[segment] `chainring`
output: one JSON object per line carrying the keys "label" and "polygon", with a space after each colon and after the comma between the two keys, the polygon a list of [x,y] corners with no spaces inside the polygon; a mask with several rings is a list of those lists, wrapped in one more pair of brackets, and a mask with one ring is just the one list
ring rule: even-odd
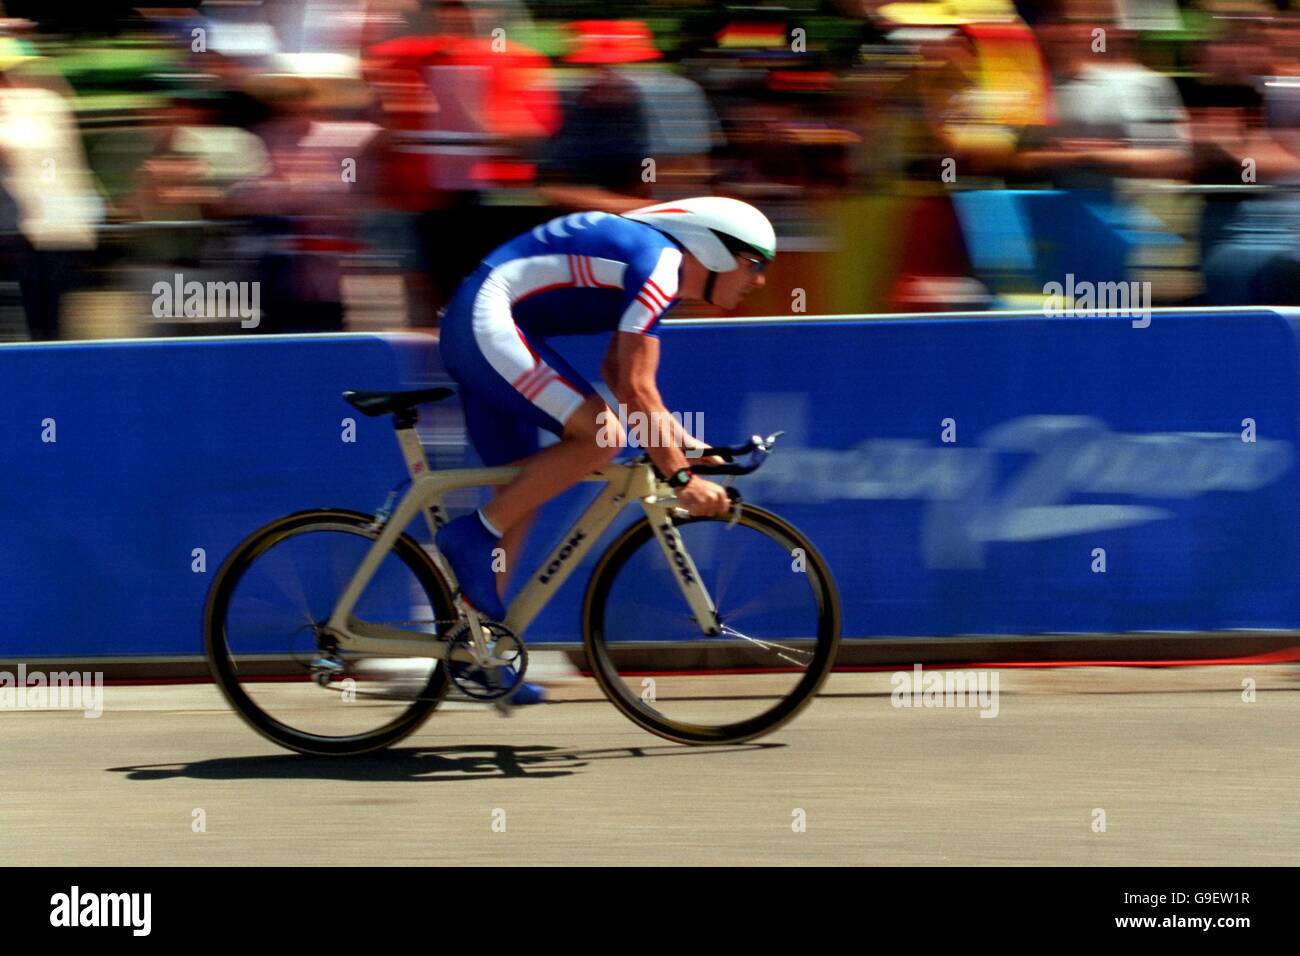
{"label": "chainring", "polygon": [[506,697],[513,693],[523,681],[528,665],[527,649],[523,643],[512,631],[497,622],[485,622],[480,625],[489,632],[489,652],[494,659],[504,662],[495,666],[483,667],[471,661],[453,660],[453,654],[459,647],[469,650],[471,645],[467,628],[452,638],[444,660],[450,680],[463,694],[475,700],[492,701]]}

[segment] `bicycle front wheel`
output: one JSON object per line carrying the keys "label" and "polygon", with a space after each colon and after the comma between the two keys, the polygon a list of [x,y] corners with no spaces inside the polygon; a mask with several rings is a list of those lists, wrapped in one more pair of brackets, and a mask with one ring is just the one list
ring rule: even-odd
{"label": "bicycle front wheel", "polygon": [[[414,731],[436,708],[447,688],[446,670],[436,658],[362,656],[337,647],[323,629],[343,591],[378,536],[369,516],[351,511],[317,510],[286,516],[252,533],[225,561],[212,584],[205,612],[205,648],[211,673],[230,704],[253,729],[279,745],[307,754],[342,755],[362,753],[391,745]],[[450,588],[415,539],[402,534],[380,564],[355,606],[353,618],[410,633],[417,649],[424,634],[431,643],[456,625]]]}
{"label": "bicycle front wheel", "polygon": [[833,578],[821,555],[796,528],[764,509],[746,505],[734,525],[728,516],[676,520],[683,544],[715,606],[721,634],[706,636],[690,611],[678,582],[679,568],[668,561],[646,518],[632,525],[610,547],[594,570],[584,605],[584,645],[592,674],[613,703],[636,724],[662,737],[688,744],[733,743],[765,735],[789,720],[812,699],[832,666],[840,635],[839,599]]}

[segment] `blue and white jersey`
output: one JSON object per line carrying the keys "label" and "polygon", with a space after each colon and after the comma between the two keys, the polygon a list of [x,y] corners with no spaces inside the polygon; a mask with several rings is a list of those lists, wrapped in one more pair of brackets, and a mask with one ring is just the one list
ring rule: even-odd
{"label": "blue and white jersey", "polygon": [[603,212],[583,212],[556,218],[500,246],[484,259],[483,268],[490,268],[481,290],[506,298],[515,323],[526,332],[541,337],[621,331],[648,334],[660,318],[678,302],[678,278],[683,255],[671,239],[648,225]]}
{"label": "blue and white jersey", "polygon": [[678,300],[678,280],[683,254],[671,239],[646,224],[601,212],[585,212],[553,219],[495,249],[459,288],[443,314],[439,334],[444,367],[460,385],[460,397],[470,435],[485,464],[500,465],[517,461],[538,450],[538,429],[562,435],[566,421],[596,390],[548,341],[552,336],[612,334],[617,331],[650,336],[656,323]]}

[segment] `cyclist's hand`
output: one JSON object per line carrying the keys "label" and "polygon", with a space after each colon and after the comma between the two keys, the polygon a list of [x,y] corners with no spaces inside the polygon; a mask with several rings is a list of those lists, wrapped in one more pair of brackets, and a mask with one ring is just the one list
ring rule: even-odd
{"label": "cyclist's hand", "polygon": [[683,448],[690,466],[703,464],[708,465],[716,465],[723,464],[724,460],[721,456],[713,455],[704,456],[700,454],[707,446],[703,441],[688,435],[684,439]]}
{"label": "cyclist's hand", "polygon": [[699,465],[720,465],[726,463],[724,458],[718,455],[698,456],[693,456],[687,452],[687,456],[688,465],[692,467]]}
{"label": "cyclist's hand", "polygon": [[730,507],[730,500],[722,486],[697,476],[677,491],[676,496],[680,505],[686,509],[692,516],[709,516],[725,513]]}

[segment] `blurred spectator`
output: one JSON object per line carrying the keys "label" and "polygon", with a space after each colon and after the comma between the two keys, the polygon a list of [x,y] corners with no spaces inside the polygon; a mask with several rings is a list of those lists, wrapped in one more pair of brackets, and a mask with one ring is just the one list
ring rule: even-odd
{"label": "blurred spectator", "polygon": [[[1196,182],[1212,188],[1206,193],[1197,242],[1202,260],[1223,237],[1225,227],[1248,195],[1242,187],[1259,179],[1259,161],[1263,159],[1265,180],[1293,163],[1263,128],[1264,108],[1262,77],[1270,72],[1269,51],[1261,21],[1248,18],[1235,17],[1215,19],[1219,34],[1214,42],[1199,47],[1195,60],[1202,74],[1188,88],[1188,103],[1193,139]],[[1255,159],[1255,169],[1249,171],[1246,160]]]}
{"label": "blurred spectator", "polygon": [[542,194],[560,211],[599,210],[618,214],[648,204],[652,199],[651,181],[656,174],[646,161],[659,162],[651,152],[650,119],[638,86],[624,75],[623,65],[660,59],[662,55],[654,46],[648,29],[638,21],[581,21],[573,25],[578,34],[577,47],[563,59],[570,64],[595,67],[594,73],[573,71],[565,79],[561,102],[563,118],[561,128],[545,147],[539,170]]}
{"label": "blurred spectator", "polygon": [[560,211],[597,209],[618,214],[659,199],[709,190],[713,176],[711,153],[722,141],[720,124],[699,85],[666,66],[652,65],[664,59],[645,23],[632,20],[588,20],[574,23],[576,46],[563,58],[572,68],[561,76],[563,124],[544,150],[540,171],[543,195]]}
{"label": "blurred spectator", "polygon": [[18,277],[30,336],[34,340],[56,340],[60,334],[60,311],[64,296],[80,284],[87,252],[96,248],[98,223],[102,220],[103,205],[86,166],[85,156],[75,118],[54,77],[42,77],[40,85],[25,77],[19,65],[33,59],[15,39],[0,36],[0,161],[9,216],[16,212]]}
{"label": "blurred spectator", "polygon": [[555,98],[541,84],[550,60],[515,39],[478,37],[469,5],[453,0],[440,0],[433,8],[434,32],[398,35],[366,48],[366,75],[376,90],[381,108],[379,119],[385,130],[378,156],[382,200],[394,212],[381,218],[380,229],[412,251],[403,264],[412,323],[431,324],[437,307],[446,302],[462,279],[492,247],[524,228],[508,207],[484,205],[484,192],[504,180],[508,184],[532,179],[532,166],[517,159],[528,143],[553,133],[559,121]]}
{"label": "blurred spectator", "polygon": [[[344,285],[371,305],[366,327],[435,325],[437,309],[491,247],[558,212],[593,209],[617,212],[682,195],[736,193],[762,206],[777,223],[783,254],[746,308],[787,313],[796,289],[809,311],[924,310],[1019,305],[1064,272],[1106,282],[1158,267],[1186,278],[1155,290],[1166,301],[1186,301],[1203,277],[1206,299],[1221,304],[1297,301],[1300,175],[1300,17],[1271,0],[1147,0],[833,0],[790,8],[648,1],[628,20],[624,8],[534,5],[535,20],[519,0],[288,0],[284,3],[199,5],[194,9],[106,7],[97,17],[0,22],[0,260],[20,291],[32,338],[57,337],[65,293],[86,283],[128,295],[159,273],[261,280],[264,331],[343,329]],[[210,323],[158,323],[157,331],[204,331]]]}
{"label": "blurred spectator", "polygon": [[1231,19],[1223,22],[1224,37],[1202,54],[1207,71],[1198,87],[1198,108],[1195,112],[1199,182],[1217,185],[1227,191],[1208,196],[1201,232],[1206,301],[1216,305],[1263,303],[1281,305],[1300,305],[1300,156],[1300,141],[1293,132],[1300,124],[1295,108],[1296,74],[1300,74],[1293,32],[1270,19]]}
{"label": "blurred spectator", "polygon": [[227,204],[232,213],[249,217],[260,241],[259,272],[262,319],[259,332],[338,331],[344,327],[341,256],[359,249],[353,231],[367,203],[350,170],[378,130],[373,124],[337,121],[333,115],[353,113],[368,104],[369,94],[358,80],[359,64],[343,54],[282,54],[277,72],[262,75],[256,88],[272,107],[274,117],[256,129],[268,154],[268,174],[231,189]]}
{"label": "blurred spectator", "polygon": [[1038,24],[1037,30],[1054,77],[1055,125],[1028,138],[1018,163],[1022,169],[1047,176],[1059,188],[1110,191],[1118,177],[1181,179],[1190,174],[1190,122],[1174,82],[1130,58],[1128,46],[1129,34],[1117,25],[1108,0],[1092,3],[1067,4],[1068,19]]}

